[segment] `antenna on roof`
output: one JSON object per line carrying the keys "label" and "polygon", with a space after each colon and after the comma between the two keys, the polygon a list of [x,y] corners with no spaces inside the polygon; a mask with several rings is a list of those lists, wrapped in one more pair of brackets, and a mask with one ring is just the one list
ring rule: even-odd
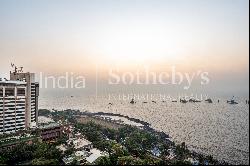
{"label": "antenna on roof", "polygon": [[11,67],[15,70],[12,72],[17,73],[17,68],[15,64],[13,63],[11,63]]}
{"label": "antenna on roof", "polygon": [[19,68],[18,72],[21,73],[23,72],[23,67],[19,67]]}
{"label": "antenna on roof", "polygon": [[13,63],[11,63],[11,67],[12,67],[14,71],[12,71],[16,74],[17,73],[23,73],[23,67],[18,67]]}

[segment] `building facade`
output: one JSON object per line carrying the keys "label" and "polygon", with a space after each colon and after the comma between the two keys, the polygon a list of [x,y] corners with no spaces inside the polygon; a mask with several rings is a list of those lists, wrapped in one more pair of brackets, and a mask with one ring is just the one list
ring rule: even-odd
{"label": "building facade", "polygon": [[39,126],[40,132],[40,136],[43,141],[49,141],[47,142],[54,140],[55,140],[61,137],[63,128],[63,126],[57,123],[48,123],[50,124],[40,125]]}
{"label": "building facade", "polygon": [[0,82],[0,134],[5,133],[10,133],[29,128],[36,125],[38,118],[38,104],[39,88],[39,84],[35,82],[35,74],[31,73],[10,72],[10,80],[6,80],[1,79]]}
{"label": "building facade", "polygon": [[25,129],[25,120],[26,108],[25,110],[26,104],[26,84],[25,82],[15,81],[0,81],[0,134],[3,133],[8,133],[13,132],[19,130]]}

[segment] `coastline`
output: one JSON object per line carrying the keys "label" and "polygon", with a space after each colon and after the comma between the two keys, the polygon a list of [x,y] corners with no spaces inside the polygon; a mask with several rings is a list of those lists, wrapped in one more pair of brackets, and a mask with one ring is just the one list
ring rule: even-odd
{"label": "coastline", "polygon": [[[69,109],[65,109],[67,110],[63,110],[63,112],[68,112],[75,117],[76,117],[76,121],[79,122],[78,119],[83,117],[87,118],[89,117],[101,120],[104,120],[112,123],[115,124],[123,125],[123,127],[127,126],[131,126],[136,127],[144,131],[146,131],[159,136],[167,142],[174,145],[177,145],[175,141],[171,139],[171,137],[166,133],[162,131],[158,131],[150,126],[152,125],[148,123],[139,119],[129,117],[129,116],[124,115],[115,113],[111,113],[99,112],[94,113],[86,111],[75,110]],[[190,152],[194,158],[211,158],[214,163],[215,161],[216,165],[231,165],[231,164],[222,159],[215,158],[214,156],[202,152],[198,152],[195,150],[191,150],[188,148]],[[101,118],[101,116],[110,116],[110,117],[114,116],[122,118],[125,118],[133,122],[142,124],[142,126],[141,127],[125,124],[120,121],[117,124],[117,121],[113,120],[108,120],[104,118]],[[188,147],[190,146],[186,145],[184,146]],[[185,142],[182,142],[182,144],[184,143],[185,145]],[[52,111],[56,111],[58,110],[54,110]],[[62,111],[57,111],[60,112]]]}
{"label": "coastline", "polygon": [[[114,113],[109,113],[101,112],[93,113],[85,111],[80,113],[83,115],[94,116],[106,115],[111,116],[116,116],[124,118],[128,118],[127,119],[134,122],[143,124],[143,128],[140,129],[142,129],[162,136],[160,137],[167,140],[170,142],[175,144],[175,141],[171,139],[170,135],[162,131],[158,131],[150,126],[152,125],[147,122],[143,121],[139,119],[134,118],[130,118],[130,117],[125,115]],[[205,153],[199,152],[198,152],[195,150],[190,151],[196,156],[203,155],[205,156],[210,155]],[[225,165],[230,165],[230,163],[228,163],[223,160],[216,158],[213,156],[220,164]],[[189,145],[186,146],[189,147]]]}

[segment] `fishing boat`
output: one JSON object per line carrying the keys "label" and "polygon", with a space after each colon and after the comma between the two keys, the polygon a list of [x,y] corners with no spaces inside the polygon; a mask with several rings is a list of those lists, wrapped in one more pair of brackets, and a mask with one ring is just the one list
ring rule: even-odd
{"label": "fishing boat", "polygon": [[230,104],[237,104],[239,103],[234,100],[234,95],[231,100],[227,100],[227,103]]}
{"label": "fishing boat", "polygon": [[208,98],[210,99],[206,99],[205,102],[212,103],[213,103],[212,99]]}
{"label": "fishing boat", "polygon": [[130,104],[135,104],[136,103],[132,97],[132,101],[131,99]]}
{"label": "fishing boat", "polygon": [[180,99],[180,102],[183,103],[187,103],[188,101],[184,99]]}

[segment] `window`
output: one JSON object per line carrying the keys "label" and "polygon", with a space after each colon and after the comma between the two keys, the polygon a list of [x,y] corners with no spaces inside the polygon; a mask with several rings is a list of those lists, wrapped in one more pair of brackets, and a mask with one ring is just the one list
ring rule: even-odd
{"label": "window", "polygon": [[3,97],[3,90],[4,89],[0,88],[0,97]]}
{"label": "window", "polygon": [[5,91],[5,96],[14,96],[14,88],[6,88]]}
{"label": "window", "polygon": [[17,96],[25,96],[25,88],[18,88],[17,91]]}

